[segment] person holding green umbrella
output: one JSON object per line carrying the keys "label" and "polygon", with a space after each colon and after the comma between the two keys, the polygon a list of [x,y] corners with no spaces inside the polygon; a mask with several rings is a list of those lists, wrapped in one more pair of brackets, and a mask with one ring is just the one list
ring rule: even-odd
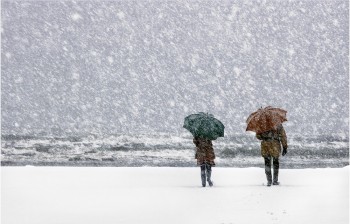
{"label": "person holding green umbrella", "polygon": [[201,113],[189,115],[185,119],[183,127],[191,132],[194,137],[193,142],[196,146],[196,150],[195,159],[197,159],[197,165],[199,165],[201,169],[201,176],[202,186],[206,188],[206,180],[211,188],[213,186],[213,182],[211,179],[212,170],[212,166],[216,166],[214,161],[215,157],[212,141],[220,137],[224,137],[224,125],[217,119],[212,115],[207,113],[199,112]]}

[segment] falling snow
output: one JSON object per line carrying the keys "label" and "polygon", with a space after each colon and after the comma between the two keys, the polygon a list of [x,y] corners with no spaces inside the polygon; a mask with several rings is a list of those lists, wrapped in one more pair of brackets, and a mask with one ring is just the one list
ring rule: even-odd
{"label": "falling snow", "polygon": [[285,127],[288,134],[310,135],[333,134],[348,136],[349,99],[348,2],[344,0],[328,1],[230,1],[217,2],[209,1],[105,1],[101,2],[79,1],[3,1],[2,6],[2,134],[37,134],[42,133],[58,135],[84,133],[112,134],[117,133],[170,133],[181,134],[187,132],[182,127],[184,116],[201,111],[213,114],[225,124],[225,135],[245,134],[245,120],[249,114],[262,106],[282,107],[288,111]]}

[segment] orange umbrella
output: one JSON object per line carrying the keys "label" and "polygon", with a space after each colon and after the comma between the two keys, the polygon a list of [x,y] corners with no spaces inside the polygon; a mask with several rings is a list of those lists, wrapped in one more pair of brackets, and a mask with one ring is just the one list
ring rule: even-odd
{"label": "orange umbrella", "polygon": [[278,126],[279,125],[285,121],[287,121],[286,115],[288,111],[278,108],[274,108],[270,106],[267,107],[258,109],[257,111],[253,113],[248,117],[246,121],[247,125],[246,131],[252,131],[257,133],[258,134],[271,130],[276,130]]}

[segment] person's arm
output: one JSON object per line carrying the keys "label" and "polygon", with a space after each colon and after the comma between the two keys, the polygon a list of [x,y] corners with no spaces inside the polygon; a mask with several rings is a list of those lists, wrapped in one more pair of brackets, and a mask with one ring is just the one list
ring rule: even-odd
{"label": "person's arm", "polygon": [[196,147],[195,148],[195,159],[198,159],[198,148],[199,140],[197,138],[193,138],[193,143],[194,143]]}
{"label": "person's arm", "polygon": [[280,133],[280,138],[283,148],[288,148],[287,140],[287,136],[285,131],[283,127],[282,126]]}
{"label": "person's arm", "polygon": [[256,134],[256,138],[259,140],[263,140],[262,135],[260,134]]}
{"label": "person's arm", "polygon": [[287,155],[287,150],[288,146],[287,141],[287,136],[285,131],[283,127],[284,126],[282,126],[279,133],[279,137],[282,144],[283,149],[282,153],[283,157],[286,153]]}
{"label": "person's arm", "polygon": [[216,158],[213,147],[212,141],[210,139],[210,148],[212,155],[212,159],[215,159]]}
{"label": "person's arm", "polygon": [[197,147],[199,143],[198,139],[197,138],[193,138],[193,142],[196,146]]}

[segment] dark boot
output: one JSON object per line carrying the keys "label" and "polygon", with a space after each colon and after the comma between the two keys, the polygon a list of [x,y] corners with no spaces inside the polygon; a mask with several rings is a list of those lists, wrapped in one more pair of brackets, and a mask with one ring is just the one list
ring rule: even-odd
{"label": "dark boot", "polygon": [[206,170],[205,164],[202,164],[201,167],[201,175],[202,187],[205,187],[206,185],[206,175],[205,168]]}
{"label": "dark boot", "polygon": [[271,164],[271,157],[264,157],[265,165],[265,172],[267,180],[267,186],[271,186],[272,182]]}
{"label": "dark boot", "polygon": [[213,183],[211,179],[211,174],[212,170],[211,169],[211,165],[210,164],[206,164],[206,168],[207,180],[210,187],[214,186],[213,185]]}
{"label": "dark boot", "polygon": [[279,169],[279,158],[273,158],[273,185],[279,185],[278,179]]}

